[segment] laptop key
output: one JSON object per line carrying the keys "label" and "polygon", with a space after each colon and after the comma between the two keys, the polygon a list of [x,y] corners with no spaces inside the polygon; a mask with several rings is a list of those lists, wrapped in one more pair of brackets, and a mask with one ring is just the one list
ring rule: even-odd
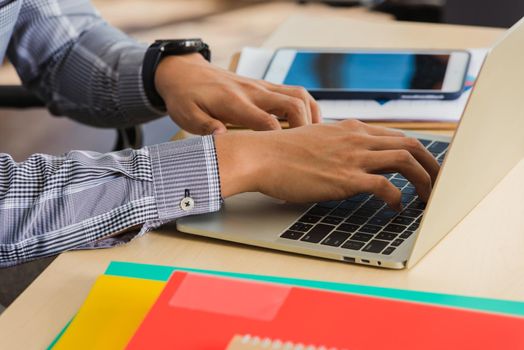
{"label": "laptop key", "polygon": [[344,223],[340,225],[337,228],[338,231],[351,232],[351,233],[356,231],[359,229],[359,225]]}
{"label": "laptop key", "polygon": [[389,242],[382,241],[378,240],[373,240],[367,244],[367,245],[361,250],[365,252],[376,253],[380,253],[387,245],[388,247]]}
{"label": "laptop key", "polygon": [[408,206],[409,210],[410,209],[424,210],[426,206],[426,204],[418,199],[417,199]]}
{"label": "laptop key", "polygon": [[413,209],[406,209],[401,212],[402,217],[403,216],[408,216],[406,217],[416,218],[422,214],[423,212],[424,211]]}
{"label": "laptop key", "polygon": [[368,217],[372,216],[375,212],[375,210],[374,209],[360,208],[353,214],[355,215],[364,217]]}
{"label": "laptop key", "polygon": [[359,231],[360,232],[369,233],[373,234],[378,232],[383,227],[372,225],[367,224],[367,225],[362,226]]}
{"label": "laptop key", "polygon": [[337,247],[341,245],[342,243],[348,239],[351,234],[347,232],[335,231],[334,231],[320,244]]}
{"label": "laptop key", "polygon": [[343,220],[343,218],[330,216],[326,216],[322,221],[322,223],[330,224],[332,225],[336,225],[340,224]]}
{"label": "laptop key", "polygon": [[304,236],[300,241],[304,241],[312,243],[318,243],[324,239],[334,228],[334,226],[321,224],[317,224],[316,226],[307,233]]}
{"label": "laptop key", "polygon": [[368,200],[367,202],[363,204],[362,208],[367,209],[371,209],[371,210],[380,208],[386,204],[382,201]]}
{"label": "laptop key", "polygon": [[382,218],[376,216],[369,220],[368,224],[370,224],[382,226],[389,222],[390,220],[391,219]]}
{"label": "laptop key", "polygon": [[307,215],[322,216],[327,215],[332,209],[321,207],[317,205],[317,206],[314,207],[307,212]]}
{"label": "laptop key", "polygon": [[410,226],[409,225],[409,230],[414,231],[418,229],[419,225],[420,224],[416,222],[414,223]]}
{"label": "laptop key", "polygon": [[301,232],[298,232],[289,230],[285,232],[279,237],[283,238],[295,240],[297,240],[305,233]]}
{"label": "laptop key", "polygon": [[358,202],[362,202],[369,198],[371,195],[368,193],[363,193],[356,195],[349,198],[348,199],[349,201]]}
{"label": "laptop key", "polygon": [[390,241],[394,240],[397,236],[397,234],[389,232],[383,232],[385,231],[381,232],[374,238],[382,240]]}
{"label": "laptop key", "polygon": [[333,209],[337,207],[340,203],[340,201],[329,201],[325,202],[321,202],[317,203],[317,206],[320,207],[331,209]]}
{"label": "laptop key", "polygon": [[423,139],[419,139],[419,142],[425,147],[426,147],[433,142],[430,140]]}
{"label": "laptop key", "polygon": [[322,217],[311,215],[306,214],[298,220],[301,222],[306,223],[310,223],[314,224],[318,222],[321,218]]}
{"label": "laptop key", "polygon": [[397,216],[392,222],[394,224],[406,225],[406,226],[411,224],[415,219],[410,217],[401,216]]}
{"label": "laptop key", "polygon": [[373,237],[373,235],[364,233],[357,232],[359,233],[352,234],[354,235],[350,238],[353,240],[366,242],[372,239]]}
{"label": "laptop key", "polygon": [[389,255],[397,248],[393,247],[389,247],[387,248],[383,251],[382,252],[383,255]]}
{"label": "laptop key", "polygon": [[400,235],[399,238],[406,239],[410,237],[413,233],[413,231],[406,231]]}
{"label": "laptop key", "polygon": [[365,223],[368,219],[369,218],[358,216],[350,216],[346,221],[346,223],[355,224],[360,225]]}
{"label": "laptop key", "polygon": [[435,153],[441,153],[445,150],[447,149],[449,144],[444,142],[435,141],[428,147],[427,148],[430,152]]}
{"label": "laptop key", "polygon": [[414,200],[415,198],[415,196],[407,193],[403,193],[401,199],[401,200],[403,204],[407,204]]}
{"label": "laptop key", "polygon": [[353,210],[357,208],[361,205],[361,202],[350,201],[349,200],[342,202],[337,209],[337,210],[342,208],[343,209]]}
{"label": "laptop key", "polygon": [[339,207],[330,213],[330,216],[345,217],[349,215],[351,211],[350,209],[341,208]]}
{"label": "laptop key", "polygon": [[409,185],[402,189],[402,193],[413,195],[415,195],[417,194],[415,186]]}
{"label": "laptop key", "polygon": [[391,243],[391,247],[392,246],[396,247],[400,245],[405,241],[403,239],[397,239]]}
{"label": "laptop key", "polygon": [[341,246],[342,248],[354,250],[359,250],[366,244],[363,242],[361,242],[349,240]]}
{"label": "laptop key", "polygon": [[404,226],[396,224],[390,224],[384,228],[384,232],[385,231],[396,233],[400,233],[403,232],[406,228],[406,226]]}
{"label": "laptop key", "polygon": [[398,212],[392,209],[386,208],[381,210],[376,214],[375,218],[376,217],[380,217],[381,218],[388,219],[392,218],[398,214]]}
{"label": "laptop key", "polygon": [[408,184],[408,182],[404,180],[398,179],[392,179],[391,182],[394,185],[399,188],[403,188],[404,186]]}
{"label": "laptop key", "polygon": [[309,224],[306,224],[298,222],[294,224],[290,227],[290,230],[303,232],[307,232],[313,225]]}

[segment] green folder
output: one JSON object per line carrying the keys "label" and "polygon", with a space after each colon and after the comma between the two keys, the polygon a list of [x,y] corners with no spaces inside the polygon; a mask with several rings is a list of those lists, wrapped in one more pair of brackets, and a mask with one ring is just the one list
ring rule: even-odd
{"label": "green folder", "polygon": [[150,279],[166,282],[174,271],[181,271],[212,274],[222,276],[247,279],[313,288],[364,295],[431,304],[435,305],[461,308],[517,316],[524,316],[524,302],[472,297],[398,289],[351,284],[279,277],[275,276],[247,274],[212,270],[207,270],[178,267],[120,262],[111,262],[106,271],[105,275]]}
{"label": "green folder", "polygon": [[[209,274],[237,278],[247,279],[305,287],[379,297],[448,307],[452,307],[507,315],[524,317],[524,302],[473,297],[398,289],[321,281],[279,277],[275,276],[247,274],[212,270],[207,270],[179,267],[121,262],[111,262],[105,272],[106,275],[167,281],[174,271],[183,271]],[[54,345],[69,326],[67,324],[47,349],[52,349]]]}

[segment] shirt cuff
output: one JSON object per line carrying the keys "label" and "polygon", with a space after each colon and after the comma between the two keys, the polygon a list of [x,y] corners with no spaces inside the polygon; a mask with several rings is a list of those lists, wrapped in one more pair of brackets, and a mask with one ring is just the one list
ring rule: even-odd
{"label": "shirt cuff", "polygon": [[142,66],[147,47],[139,45],[128,48],[122,55],[119,62],[120,67],[118,85],[119,99],[129,115],[150,115],[153,113],[160,117],[166,115],[166,111],[158,109],[153,106],[145,93],[142,77]]}
{"label": "shirt cuff", "polygon": [[[179,141],[165,143],[148,147],[152,163],[153,189],[157,204],[159,218],[163,223],[184,216],[213,212],[220,209],[221,203],[220,183],[216,153],[213,136],[205,136]],[[190,198],[191,205],[187,205],[187,198]]]}

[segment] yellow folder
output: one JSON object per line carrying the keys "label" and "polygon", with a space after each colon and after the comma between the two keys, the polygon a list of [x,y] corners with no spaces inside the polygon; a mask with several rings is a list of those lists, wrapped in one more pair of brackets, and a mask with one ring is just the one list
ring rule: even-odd
{"label": "yellow folder", "polygon": [[66,331],[52,349],[73,349],[77,350],[88,349],[124,349],[130,339],[165,286],[165,282],[135,278],[102,275],[96,281],[87,298],[77,314],[72,321]]}

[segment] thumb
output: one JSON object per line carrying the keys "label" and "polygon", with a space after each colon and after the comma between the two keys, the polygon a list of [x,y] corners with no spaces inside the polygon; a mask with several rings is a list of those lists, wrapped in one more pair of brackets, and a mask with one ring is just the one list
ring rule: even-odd
{"label": "thumb", "polygon": [[209,135],[213,134],[216,135],[225,133],[227,130],[226,126],[220,121],[214,118],[203,111],[200,108],[196,107],[191,110],[192,115],[185,119],[184,125],[179,125],[183,128],[194,134],[205,135]]}
{"label": "thumb", "polygon": [[242,111],[243,118],[242,122],[243,126],[248,127],[254,130],[264,131],[269,130],[278,130],[282,128],[279,122],[276,117],[257,107],[256,105],[247,103],[243,106]]}

